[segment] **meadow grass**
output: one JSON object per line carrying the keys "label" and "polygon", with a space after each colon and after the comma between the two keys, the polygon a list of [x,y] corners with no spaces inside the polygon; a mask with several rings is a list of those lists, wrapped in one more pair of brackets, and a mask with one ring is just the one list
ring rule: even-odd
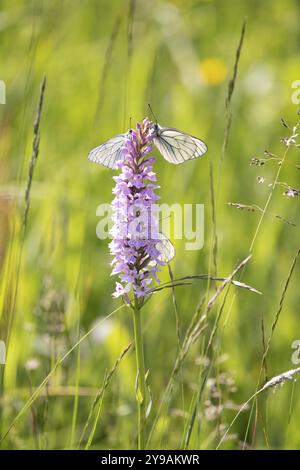
{"label": "meadow grass", "polygon": [[[246,0],[235,2],[235,16],[227,2],[190,0],[105,2],[93,0],[87,6],[68,0],[49,4],[4,1],[2,5],[0,48],[5,65],[0,79],[6,81],[7,99],[0,109],[0,185],[0,272],[1,280],[0,340],[6,341],[7,363],[0,366],[0,440],[2,449],[124,449],[137,447],[136,366],[132,312],[118,300],[111,299],[115,281],[110,277],[110,260],[107,240],[99,240],[95,234],[97,205],[112,200],[112,172],[87,161],[87,151],[107,138],[123,131],[146,115],[149,101],[161,123],[185,130],[209,143],[206,157],[175,167],[159,158],[156,165],[162,203],[205,203],[205,244],[201,251],[186,251],[182,240],[174,240],[176,258],[165,268],[141,314],[147,384],[144,439],[148,448],[202,449],[295,448],[300,446],[297,365],[291,362],[292,343],[299,338],[298,312],[299,238],[298,206],[299,170],[298,107],[291,102],[291,83],[299,78],[297,0],[267,4]],[[268,40],[274,29],[278,32],[272,43]]]}

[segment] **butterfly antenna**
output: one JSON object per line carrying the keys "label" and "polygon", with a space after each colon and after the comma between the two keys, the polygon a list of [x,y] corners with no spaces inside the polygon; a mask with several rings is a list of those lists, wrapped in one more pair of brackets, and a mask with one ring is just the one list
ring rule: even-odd
{"label": "butterfly antenna", "polygon": [[157,125],[158,121],[154,113],[150,104],[148,102],[148,106],[151,113],[154,118],[154,119]]}

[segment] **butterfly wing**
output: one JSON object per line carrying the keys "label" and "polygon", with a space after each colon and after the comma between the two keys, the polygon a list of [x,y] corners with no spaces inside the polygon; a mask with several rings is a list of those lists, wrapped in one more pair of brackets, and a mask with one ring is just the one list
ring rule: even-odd
{"label": "butterfly wing", "polygon": [[196,150],[195,155],[191,158],[195,158],[203,156],[206,153],[208,149],[206,144],[201,140],[193,136],[191,136],[196,146]]}
{"label": "butterfly wing", "polygon": [[91,150],[88,155],[88,159],[96,163],[104,165],[104,166],[112,169],[116,169],[118,161],[123,158],[123,154],[122,149],[124,142],[124,140],[127,134],[125,132],[124,134],[120,134],[108,140],[99,146]]}
{"label": "butterfly wing", "polygon": [[190,135],[173,128],[164,128],[158,125],[157,124],[154,133],[155,135],[153,141],[159,151],[166,160],[174,164],[179,164],[191,159],[199,157],[203,155],[207,151],[207,147],[205,143],[199,139]]}
{"label": "butterfly wing", "polygon": [[175,249],[172,243],[164,234],[160,232],[159,235],[159,240],[156,245],[157,250],[160,251],[160,258],[163,263],[168,263],[174,258],[175,254]]}

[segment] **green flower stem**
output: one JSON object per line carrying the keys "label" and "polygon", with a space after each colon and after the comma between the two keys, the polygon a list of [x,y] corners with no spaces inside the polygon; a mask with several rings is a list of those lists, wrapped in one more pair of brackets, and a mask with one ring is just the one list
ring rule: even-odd
{"label": "green flower stem", "polygon": [[144,359],[143,342],[141,320],[141,312],[138,300],[139,299],[135,298],[134,305],[134,325],[135,347],[136,352],[137,372],[137,387],[136,396],[138,404],[138,449],[141,450],[145,449],[145,444],[146,440],[145,436],[146,418],[146,387],[145,370]]}

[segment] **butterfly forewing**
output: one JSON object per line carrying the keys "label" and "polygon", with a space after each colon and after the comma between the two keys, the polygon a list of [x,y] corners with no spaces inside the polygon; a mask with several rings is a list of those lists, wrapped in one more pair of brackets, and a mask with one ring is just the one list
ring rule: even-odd
{"label": "butterfly forewing", "polygon": [[170,128],[164,128],[156,124],[154,132],[155,136],[153,140],[156,146],[164,158],[171,163],[175,164],[179,164],[185,161],[202,156],[207,150],[206,144],[199,139],[176,129]]}
{"label": "butterfly forewing", "polygon": [[118,161],[123,158],[123,154],[122,149],[124,142],[124,140],[127,134],[126,133],[120,134],[108,140],[99,146],[93,149],[88,155],[88,159],[96,163],[101,164],[107,167],[112,169],[116,169]]}

